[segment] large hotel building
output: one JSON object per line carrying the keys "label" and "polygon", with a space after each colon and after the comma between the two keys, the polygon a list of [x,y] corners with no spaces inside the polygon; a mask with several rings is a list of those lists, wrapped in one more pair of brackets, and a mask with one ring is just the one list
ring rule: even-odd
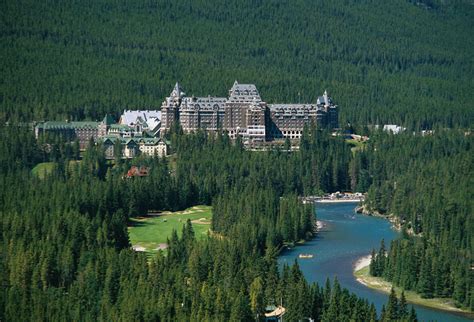
{"label": "large hotel building", "polygon": [[304,125],[312,122],[321,128],[328,128],[333,129],[338,127],[338,109],[326,92],[318,98],[316,104],[268,104],[262,100],[255,84],[240,84],[236,81],[230,90],[228,97],[188,97],[177,82],[169,97],[163,102],[161,110],[161,133],[168,131],[174,126],[175,122],[179,122],[184,132],[191,132],[200,129],[208,131],[225,131],[233,138],[239,136],[251,141],[262,141],[285,138],[294,139],[299,139],[302,134]]}
{"label": "large hotel building", "polygon": [[225,131],[231,138],[241,137],[244,143],[262,142],[285,138],[294,139],[300,139],[305,124],[315,123],[317,127],[333,129],[338,127],[338,109],[326,92],[318,98],[316,104],[268,104],[262,100],[256,86],[252,84],[238,84],[236,81],[230,90],[228,97],[187,97],[177,82],[170,96],[163,101],[161,110],[125,110],[117,123],[107,114],[101,122],[82,121],[84,122],[54,121],[39,122],[35,127],[36,137],[46,134],[59,135],[68,140],[72,141],[77,139],[82,149],[86,148],[90,140],[101,141],[106,145],[118,142],[126,146],[131,152],[124,157],[134,157],[133,149],[140,147],[140,151],[146,154],[154,155],[156,151],[161,155],[166,153],[163,149],[164,141],[158,138],[171,129],[175,124],[179,123],[184,132],[188,133],[200,129],[211,132]]}

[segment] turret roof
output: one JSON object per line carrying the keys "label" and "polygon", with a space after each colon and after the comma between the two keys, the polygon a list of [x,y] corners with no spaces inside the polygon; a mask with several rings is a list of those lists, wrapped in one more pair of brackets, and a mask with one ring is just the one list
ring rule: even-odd
{"label": "turret roof", "polygon": [[185,93],[179,83],[180,82],[176,82],[175,86],[174,86],[173,90],[170,95],[170,96],[175,97],[181,97],[185,95]]}

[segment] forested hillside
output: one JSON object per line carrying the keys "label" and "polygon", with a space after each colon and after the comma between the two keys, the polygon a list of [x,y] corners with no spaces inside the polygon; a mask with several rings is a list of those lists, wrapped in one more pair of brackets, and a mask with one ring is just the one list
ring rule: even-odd
{"label": "forested hillside", "polygon": [[[383,244],[378,252],[379,256],[374,256],[371,266],[372,275],[381,276],[408,290],[415,290],[425,298],[440,297],[453,298],[459,306],[466,307],[472,311],[474,307],[473,259],[474,205],[472,190],[474,169],[473,142],[472,136],[461,132],[440,132],[433,136],[423,137],[408,135],[391,136],[382,135],[370,146],[369,169],[374,178],[374,183],[369,190],[367,204],[371,211],[376,211],[383,214],[391,214],[395,217],[404,233],[402,238],[394,241],[390,246]],[[381,256],[387,252],[389,257]]]}
{"label": "forested hillside", "polygon": [[[293,243],[313,236],[314,212],[311,206],[302,204],[296,197],[303,187],[300,167],[288,176],[280,172],[309,152],[285,153],[278,151],[259,153],[247,151],[224,135],[213,138],[201,133],[187,136],[172,135],[177,154],[173,165],[166,159],[138,158],[131,161],[118,161],[113,167],[107,163],[101,145],[91,145],[79,162],[75,158],[73,144],[58,140],[45,150],[44,144],[33,139],[33,134],[26,127],[0,126],[0,137],[7,139],[0,146],[1,165],[0,170],[0,285],[0,320],[13,321],[45,320],[60,321],[120,321],[248,321],[261,318],[267,305],[283,303],[287,310],[285,321],[296,321],[304,317],[312,317],[318,321],[378,320],[374,306],[341,288],[337,280],[324,286],[308,285],[297,264],[279,271],[276,259],[279,249],[286,243]],[[133,251],[130,247],[127,231],[128,218],[146,213],[150,209],[183,209],[198,203],[212,204],[214,213],[212,225],[213,231],[206,240],[197,241],[190,221],[183,226],[180,239],[175,230],[169,238],[166,256],[160,253],[149,261],[145,255]],[[333,158],[336,154],[348,155],[343,164],[347,170],[351,153],[344,152],[348,147],[326,133],[320,138],[325,144],[311,150],[315,161],[318,154]],[[398,307],[392,298],[381,320],[388,321],[398,318],[407,321],[416,321],[416,315]],[[150,166],[149,177],[129,179],[122,177],[132,164]],[[39,178],[31,173],[32,166],[41,161],[56,161],[51,173]],[[338,163],[327,163],[327,172],[337,173]],[[313,138],[306,138],[308,146],[316,146]]]}
{"label": "forested hillside", "polygon": [[326,88],[341,107],[340,125],[350,121],[354,124],[396,123],[411,127],[430,127],[436,123],[446,126],[473,126],[474,93],[472,89],[474,40],[471,33],[474,28],[474,7],[471,1],[443,1],[439,0],[409,1],[305,1],[162,1],[21,1],[3,1],[0,5],[0,75],[0,121],[16,121],[52,119],[101,119],[106,112],[118,114],[125,108],[157,108],[178,79],[191,95],[225,95],[235,79],[256,84],[267,102],[314,102],[318,95]]}
{"label": "forested hillside", "polygon": [[[474,308],[472,257],[473,205],[472,197],[474,96],[474,6],[471,0],[315,1],[308,0],[142,1],[102,0],[55,1],[11,0],[0,2],[0,285],[0,320],[8,320],[215,320],[249,320],[262,315],[264,306],[283,302],[288,311],[286,321],[310,316],[320,321],[377,320],[375,307],[342,289],[336,281],[323,287],[306,283],[297,265],[278,271],[276,257],[281,246],[313,236],[313,210],[299,203],[296,196],[348,190],[368,192],[367,207],[382,214],[394,214],[405,234],[391,245],[388,256],[374,256],[371,272],[427,296],[451,297],[461,306]],[[37,142],[25,122],[44,120],[99,120],[108,112],[118,116],[123,109],[157,109],[176,81],[181,81],[189,95],[226,95],[233,81],[255,83],[266,102],[313,102],[326,88],[340,108],[339,123],[370,131],[370,140],[353,151],[343,139],[307,126],[297,152],[284,149],[256,152],[245,151],[239,140],[232,142],[227,135],[209,136],[201,132],[186,136],[177,131],[170,136],[175,155],[167,159],[142,158],[106,162],[101,145],[91,144],[81,158],[77,143],[66,142],[60,137],[44,137]],[[196,241],[191,223],[185,224],[181,238],[175,233],[169,238],[167,256],[161,254],[151,259],[130,249],[127,231],[128,219],[151,210],[179,210],[198,204],[213,205],[212,234],[205,241]],[[370,129],[369,124],[397,123],[410,129],[397,137]],[[132,164],[150,166],[149,177],[124,180],[123,176]],[[390,311],[380,320],[417,319],[405,309],[395,314],[393,297]],[[36,164],[54,161],[51,173],[40,178],[30,172]],[[433,128],[435,134],[423,137],[411,129]]]}

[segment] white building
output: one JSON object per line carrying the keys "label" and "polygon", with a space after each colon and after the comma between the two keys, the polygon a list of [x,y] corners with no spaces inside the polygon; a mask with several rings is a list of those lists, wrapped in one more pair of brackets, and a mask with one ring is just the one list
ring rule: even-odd
{"label": "white building", "polygon": [[121,157],[126,159],[133,158],[141,154],[151,156],[163,157],[167,155],[168,151],[168,145],[163,139],[157,138],[128,138],[113,136],[110,135],[102,138],[105,156],[108,159],[114,159],[118,151],[115,149],[120,149],[120,153]]}
{"label": "white building", "polygon": [[164,140],[157,138],[141,138],[136,140],[138,144],[140,152],[143,154],[151,156],[157,156],[162,157],[167,155],[167,145]]}
{"label": "white building", "polygon": [[119,124],[124,125],[131,127],[134,131],[134,135],[141,135],[145,130],[154,136],[158,134],[160,128],[161,122],[161,111],[157,110],[124,110],[124,111],[119,120]]}
{"label": "white building", "polygon": [[402,126],[390,124],[385,124],[383,128],[383,131],[387,132],[391,132],[393,134],[399,134],[401,132],[406,130],[406,128],[402,127]]}

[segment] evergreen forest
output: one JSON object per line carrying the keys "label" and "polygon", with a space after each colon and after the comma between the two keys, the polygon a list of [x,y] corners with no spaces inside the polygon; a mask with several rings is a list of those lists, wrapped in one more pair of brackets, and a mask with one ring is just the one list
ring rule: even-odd
{"label": "evergreen forest", "polygon": [[[463,309],[474,310],[473,238],[474,234],[474,161],[472,129],[474,124],[474,7],[471,0],[334,0],[152,1],[94,0],[59,1],[5,0],[0,5],[0,321],[261,321],[266,306],[283,304],[287,310],[286,322],[310,317],[318,321],[417,321],[416,312],[408,307],[403,292],[399,298],[392,292],[383,311],[377,314],[374,305],[342,288],[337,279],[321,285],[307,283],[297,263],[279,268],[276,260],[281,249],[314,237],[315,216],[313,207],[301,203],[298,197],[342,191],[367,192],[365,211],[387,217],[403,232],[400,238],[373,250],[370,273],[428,298],[447,298]],[[289,142],[265,151],[247,151],[239,139],[233,141],[226,134],[209,135],[202,131],[185,136],[177,127],[170,135],[172,153],[170,157],[105,160],[103,147],[91,141],[86,151],[79,151],[79,144],[54,135],[36,139],[30,125],[41,120],[101,120],[107,112],[117,119],[124,109],[157,109],[178,80],[189,94],[225,96],[234,81],[254,83],[267,103],[314,102],[326,88],[339,107],[339,124],[371,138],[356,148],[342,138],[308,124],[297,150],[290,152]],[[143,216],[150,211],[181,210],[199,204],[213,206],[212,230],[204,240],[197,240],[191,222],[184,223],[180,235],[175,230],[168,240],[168,249],[152,257],[132,250],[128,235],[129,218]],[[127,179],[123,176],[132,165],[150,167],[148,177]],[[397,135],[386,133],[374,126],[395,123],[408,129]],[[31,170],[41,162],[52,162],[52,171],[39,178]]]}
{"label": "evergreen forest", "polygon": [[[416,321],[416,313],[398,305],[396,297],[379,317],[373,305],[341,288],[337,279],[323,286],[306,282],[297,263],[278,269],[276,258],[281,247],[312,237],[314,233],[314,210],[312,206],[303,204],[296,197],[306,189],[319,189],[324,182],[331,185],[329,189],[345,188],[348,183],[347,175],[351,154],[348,145],[324,132],[313,137],[308,133],[319,133],[314,127],[305,131],[310,136],[303,138],[309,148],[293,153],[276,150],[259,153],[245,150],[239,141],[233,142],[225,135],[209,136],[202,132],[193,135],[173,134],[172,139],[176,152],[176,160],[142,157],[129,161],[117,160],[114,166],[105,160],[102,146],[91,143],[80,161],[75,159],[74,144],[58,138],[45,149],[45,144],[34,139],[32,132],[26,127],[2,126],[0,135],[5,138],[0,146],[2,159],[0,182],[1,223],[0,274],[2,289],[0,296],[0,319],[8,321],[48,320],[173,321],[238,321],[261,320],[266,306],[283,303],[287,311],[285,320],[296,321],[307,316],[319,321],[346,321],[353,320],[376,321]],[[197,242],[191,222],[183,224],[181,238],[175,230],[169,238],[167,251],[150,258],[131,249],[127,230],[128,218],[146,214],[149,210],[182,209],[198,203],[211,204],[214,210],[211,232],[205,240]],[[328,177],[310,176],[302,170],[310,167],[300,160],[304,157],[317,163],[322,155],[332,160],[339,156],[345,161],[341,169],[340,161],[326,164]],[[150,166],[149,177],[126,179],[123,175],[132,164]],[[52,172],[41,178],[32,174],[32,165],[45,160],[56,161]]]}
{"label": "evergreen forest", "polygon": [[425,137],[409,135],[386,136],[369,148],[374,150],[378,148],[386,151],[384,157],[375,152],[372,160],[371,173],[375,179],[369,190],[367,203],[371,213],[392,214],[403,232],[403,238],[393,241],[389,248],[382,240],[379,251],[372,254],[371,275],[380,276],[408,290],[415,290],[424,298],[441,297],[453,298],[459,306],[474,310],[474,291],[472,263],[474,227],[474,204],[472,196],[474,165],[472,136],[461,132],[448,131]]}
{"label": "evergreen forest", "polygon": [[340,106],[340,124],[398,124],[410,128],[430,129],[436,125],[471,127],[473,123],[473,109],[474,93],[472,89],[474,41],[474,8],[471,0],[455,0],[333,1],[229,0],[216,2],[207,0],[139,1],[105,0],[58,1],[8,0],[0,3],[0,75],[0,121],[79,120],[101,120],[106,113],[113,113],[116,117],[125,109],[157,109],[176,81],[182,82],[189,95],[205,96],[210,95],[225,96],[234,81],[256,84],[264,100],[270,103],[314,102],[326,88]]}

